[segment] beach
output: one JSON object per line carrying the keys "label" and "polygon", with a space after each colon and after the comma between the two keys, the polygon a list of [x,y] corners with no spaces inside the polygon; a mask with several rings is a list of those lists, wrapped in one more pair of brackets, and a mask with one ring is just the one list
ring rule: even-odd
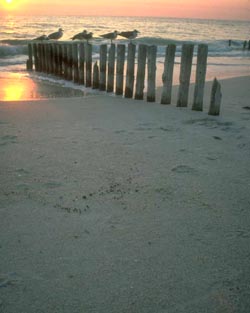
{"label": "beach", "polygon": [[[1,161],[0,177],[1,181],[0,198],[0,313],[90,313],[135,313],[182,313],[222,312],[247,313],[250,307],[249,263],[250,251],[250,109],[250,76],[221,80],[222,92],[222,104],[220,117],[207,115],[211,88],[211,82],[206,83],[204,112],[194,112],[189,108],[176,108],[176,97],[178,86],[174,87],[172,105],[159,105],[160,89],[155,104],[101,93],[82,97],[56,98],[34,101],[0,101],[0,139]],[[193,94],[191,88],[190,102]]]}

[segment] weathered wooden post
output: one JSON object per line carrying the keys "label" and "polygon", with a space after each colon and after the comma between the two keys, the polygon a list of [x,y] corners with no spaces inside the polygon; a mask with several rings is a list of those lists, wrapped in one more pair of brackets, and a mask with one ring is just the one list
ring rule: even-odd
{"label": "weathered wooden post", "polygon": [[28,45],[28,59],[26,63],[26,67],[27,71],[32,71],[33,67],[33,56],[32,45],[30,42]]}
{"label": "weathered wooden post", "polygon": [[96,61],[93,68],[93,87],[91,88],[96,89],[100,88],[99,87],[99,68],[97,62],[98,61]]}
{"label": "weathered wooden post", "polygon": [[57,43],[54,43],[54,75],[58,76],[56,75],[58,75],[59,67],[59,56],[58,49],[59,43],[55,42]]}
{"label": "weathered wooden post", "polygon": [[67,61],[68,65],[68,72],[67,79],[71,81],[72,79],[73,81],[73,51],[72,47],[73,49],[71,42],[70,44],[69,42],[67,51],[68,53]]}
{"label": "weathered wooden post", "polygon": [[45,73],[49,73],[49,47],[48,43],[43,44],[45,45]]}
{"label": "weathered wooden post", "polygon": [[103,91],[106,90],[106,73],[107,55],[107,45],[103,44],[100,47],[100,77],[99,86],[99,90]]}
{"label": "weathered wooden post", "polygon": [[53,43],[50,43],[49,46],[49,73],[52,74],[53,72]]}
{"label": "weathered wooden post", "polygon": [[208,46],[205,44],[202,44],[198,45],[197,59],[196,74],[193,105],[192,106],[192,110],[201,111],[203,110],[203,100],[204,92],[205,80],[206,74],[207,64]]}
{"label": "weathered wooden post", "polygon": [[127,98],[131,98],[133,97],[134,85],[134,71],[135,59],[136,47],[134,44],[130,43],[128,45],[127,64],[126,78],[125,97]]}
{"label": "weathered wooden post", "polygon": [[57,75],[58,73],[58,66],[59,62],[58,61],[59,57],[58,54],[58,43],[54,43],[54,75]]}
{"label": "weathered wooden post", "polygon": [[86,65],[86,87],[90,87],[92,82],[92,45],[88,43],[85,46]]}
{"label": "weathered wooden post", "polygon": [[42,70],[45,74],[46,72],[46,45],[44,42],[42,45],[42,59],[43,57],[42,64]]}
{"label": "weathered wooden post", "polygon": [[41,72],[42,64],[42,45],[43,44],[39,43],[37,45],[37,69],[40,73]]}
{"label": "weathered wooden post", "polygon": [[33,46],[33,51],[34,59],[35,71],[38,71],[38,63],[37,48],[37,43],[34,43]]}
{"label": "weathered wooden post", "polygon": [[45,73],[46,71],[46,62],[45,47],[45,43],[42,43],[41,50],[42,54],[42,58],[41,62],[42,66],[41,71]]}
{"label": "weathered wooden post", "polygon": [[217,79],[215,78],[212,85],[211,95],[209,111],[208,114],[211,115],[219,115],[220,113],[221,98],[222,98],[221,90],[221,86]]}
{"label": "weathered wooden post", "polygon": [[84,51],[85,53],[84,43],[80,43],[79,46],[79,82],[80,84],[84,84],[85,82],[84,76],[85,76],[84,64],[85,62],[85,55]]}
{"label": "weathered wooden post", "polygon": [[107,88],[107,92],[113,92],[114,90],[114,78],[115,60],[115,44],[111,43],[109,50],[108,57],[108,77]]}
{"label": "weathered wooden post", "polygon": [[138,56],[137,61],[138,65],[137,70],[136,82],[135,95],[135,99],[140,100],[144,99],[143,98],[143,94],[145,79],[145,70],[146,64],[147,50],[147,46],[142,44],[140,44],[138,50]]}
{"label": "weathered wooden post", "polygon": [[60,76],[64,75],[63,74],[63,47],[61,43],[60,44],[59,43],[57,47],[58,51],[58,73],[56,73]]}
{"label": "weathered wooden post", "polygon": [[52,74],[55,75],[56,73],[56,44],[54,43],[52,43],[52,61],[51,59],[52,63]]}
{"label": "weathered wooden post", "polygon": [[171,104],[172,90],[173,77],[174,63],[175,58],[176,46],[175,44],[169,44],[166,49],[165,55],[164,70],[162,77],[163,85],[161,100],[161,104]]}
{"label": "weathered wooden post", "polygon": [[47,70],[47,66],[46,53],[46,45],[47,47],[46,43],[43,43],[42,47],[43,55],[43,71],[45,74]]}
{"label": "weathered wooden post", "polygon": [[125,53],[125,45],[123,44],[118,44],[117,47],[117,54],[116,73],[116,95],[122,95],[123,93],[124,75],[124,71]]}
{"label": "weathered wooden post", "polygon": [[148,81],[147,100],[149,102],[154,102],[155,100],[156,79],[156,61],[157,51],[157,47],[153,45],[148,47]]}
{"label": "weathered wooden post", "polygon": [[180,75],[179,79],[180,83],[178,92],[177,107],[187,107],[188,103],[188,98],[190,81],[192,64],[193,53],[194,45],[192,44],[183,44],[182,49],[181,62]]}
{"label": "weathered wooden post", "polygon": [[67,79],[67,73],[68,75],[67,69],[67,65],[68,61],[67,60],[67,44],[64,43],[62,46],[62,60],[63,74],[63,78],[66,79]]}
{"label": "weathered wooden post", "polygon": [[79,83],[79,74],[78,57],[78,44],[76,43],[71,44],[73,45],[73,74],[73,82],[75,83]]}

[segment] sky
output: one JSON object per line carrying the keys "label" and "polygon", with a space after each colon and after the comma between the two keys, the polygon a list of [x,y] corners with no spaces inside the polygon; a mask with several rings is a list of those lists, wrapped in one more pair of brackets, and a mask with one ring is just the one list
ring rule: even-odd
{"label": "sky", "polygon": [[223,19],[250,20],[250,0],[176,0],[0,0],[0,15],[10,14],[15,15],[81,15],[86,16],[90,15],[103,16],[151,16],[174,17],[190,18]]}

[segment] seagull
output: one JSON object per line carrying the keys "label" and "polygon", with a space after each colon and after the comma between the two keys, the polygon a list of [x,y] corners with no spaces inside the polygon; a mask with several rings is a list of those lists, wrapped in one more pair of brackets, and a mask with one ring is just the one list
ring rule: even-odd
{"label": "seagull", "polygon": [[86,33],[82,33],[82,38],[88,41],[87,42],[87,44],[90,39],[92,39],[93,35],[93,33],[91,32],[87,33],[86,31]]}
{"label": "seagull", "polygon": [[75,40],[76,39],[81,40],[86,39],[85,36],[87,35],[87,31],[85,30],[83,30],[83,31],[75,35],[70,39]]}
{"label": "seagull", "polygon": [[63,35],[63,29],[61,28],[59,28],[57,32],[52,33],[48,35],[48,39],[52,39],[56,40],[60,39]]}
{"label": "seagull", "polygon": [[117,33],[119,32],[115,30],[114,32],[109,33],[101,35],[100,36],[104,38],[112,40],[111,41],[112,44],[112,41],[116,39],[119,33]]}
{"label": "seagull", "polygon": [[47,35],[43,35],[41,36],[40,36],[32,40],[44,41],[42,40],[48,40],[49,39]]}
{"label": "seagull", "polygon": [[131,40],[136,38],[139,33],[140,32],[135,29],[134,31],[120,32],[119,35],[128,39],[131,41]]}

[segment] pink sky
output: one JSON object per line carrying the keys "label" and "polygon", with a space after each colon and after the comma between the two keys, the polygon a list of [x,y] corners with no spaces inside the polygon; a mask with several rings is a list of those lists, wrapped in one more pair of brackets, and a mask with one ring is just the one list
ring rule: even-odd
{"label": "pink sky", "polygon": [[0,0],[0,10],[1,14],[10,14],[47,15],[98,15],[109,16],[113,15],[124,16],[151,16],[180,17],[218,19],[231,19],[250,20],[250,0],[200,0],[141,0],[92,0],[88,1],[84,0]]}

